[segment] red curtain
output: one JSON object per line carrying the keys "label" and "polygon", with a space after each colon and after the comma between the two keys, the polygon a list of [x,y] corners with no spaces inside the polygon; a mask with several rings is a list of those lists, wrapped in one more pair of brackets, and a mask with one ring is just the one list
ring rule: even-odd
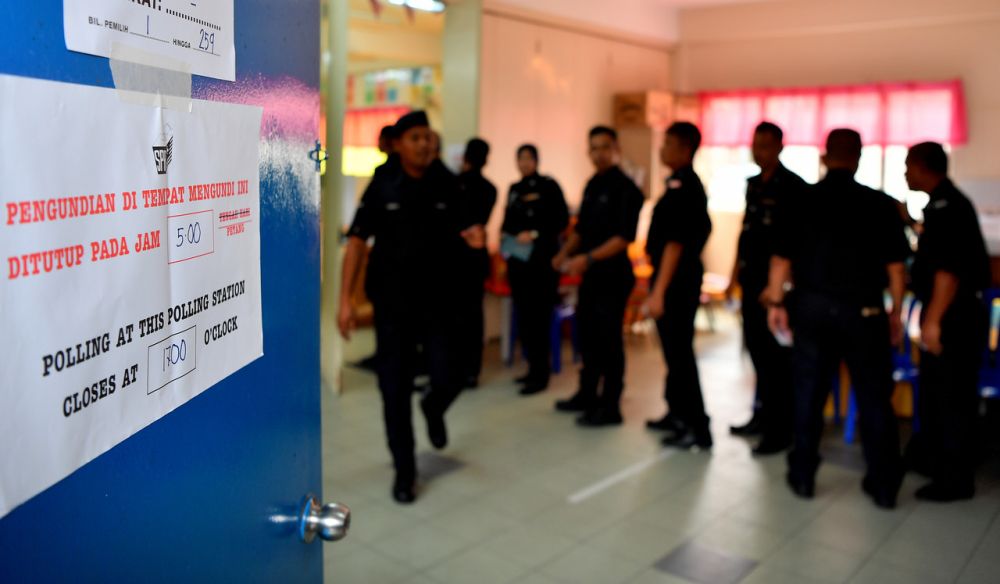
{"label": "red curtain", "polygon": [[957,145],[967,143],[967,132],[964,99],[960,80],[936,83],[911,83],[706,93],[701,94],[703,144],[711,146],[745,146],[751,143],[754,127],[761,121],[772,121],[784,130],[786,145],[821,146],[830,130],[837,128],[851,128],[858,131],[866,145],[909,145],[928,140]]}

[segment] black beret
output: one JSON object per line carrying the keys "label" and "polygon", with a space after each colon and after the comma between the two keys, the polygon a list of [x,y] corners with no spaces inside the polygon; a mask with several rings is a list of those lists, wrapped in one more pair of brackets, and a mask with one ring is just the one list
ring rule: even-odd
{"label": "black beret", "polygon": [[396,137],[401,137],[407,131],[416,127],[430,127],[429,120],[425,112],[419,110],[409,112],[404,115],[395,123]]}

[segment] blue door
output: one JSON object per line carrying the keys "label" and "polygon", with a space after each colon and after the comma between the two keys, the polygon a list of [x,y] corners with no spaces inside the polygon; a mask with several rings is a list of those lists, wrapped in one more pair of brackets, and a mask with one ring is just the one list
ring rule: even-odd
{"label": "blue door", "polygon": [[[261,245],[264,356],[109,451],[0,520],[0,582],[249,582],[318,583],[322,578],[322,546],[301,542],[297,520],[303,494],[321,492],[319,340],[320,282],[319,182],[308,151],[319,131],[319,0],[236,0],[235,7],[237,82],[194,77],[192,97],[264,106],[260,143]],[[6,1],[0,23],[0,73],[106,87],[114,86],[108,60],[65,50],[61,0]]]}

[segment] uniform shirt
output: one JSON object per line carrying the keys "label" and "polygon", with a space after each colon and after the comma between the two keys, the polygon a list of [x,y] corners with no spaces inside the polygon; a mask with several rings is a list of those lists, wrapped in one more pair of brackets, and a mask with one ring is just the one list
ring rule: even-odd
{"label": "uniform shirt", "polygon": [[[580,238],[579,253],[589,253],[617,235],[630,243],[635,239],[639,215],[644,202],[644,195],[636,184],[616,166],[602,174],[598,174],[591,178],[585,189],[575,229]],[[590,270],[626,270],[630,273],[632,268],[625,250],[613,257],[595,263]]]}
{"label": "uniform shirt", "polygon": [[[497,189],[480,171],[463,171],[458,177],[465,206],[472,224],[476,224],[485,226],[488,222],[497,198]],[[486,248],[474,249],[466,245],[462,253],[466,263],[466,271],[471,285],[475,288],[481,289],[483,280],[488,278],[490,270],[489,252]]]}
{"label": "uniform shirt", "polygon": [[406,174],[400,165],[388,165],[374,177],[363,196],[348,235],[366,240],[373,237],[375,241],[370,254],[366,282],[366,292],[375,303],[392,299],[432,297],[446,301],[454,285],[457,267],[467,246],[459,233],[474,223],[456,177],[441,164],[433,164],[422,178],[416,179]]}
{"label": "uniform shirt", "polygon": [[676,283],[684,283],[701,286],[703,271],[701,253],[713,227],[707,209],[707,197],[702,183],[691,165],[677,170],[668,180],[666,191],[654,208],[647,239],[647,252],[650,256],[654,270],[654,282],[666,247],[671,241],[683,245],[682,254],[670,288]]}
{"label": "uniform shirt", "polygon": [[860,307],[883,307],[883,292],[888,285],[887,264],[906,261],[911,251],[905,235],[903,222],[894,199],[883,193],[857,183],[849,170],[832,170],[816,185],[808,188],[779,214],[779,236],[775,251],[778,256],[791,260],[793,280],[796,290],[827,295],[833,299]]}
{"label": "uniform shirt", "polygon": [[739,282],[744,289],[752,291],[761,290],[767,286],[770,259],[775,249],[775,221],[781,207],[787,203],[788,199],[799,196],[808,184],[798,176],[780,164],[770,179],[765,183],[761,175],[751,177],[748,181],[746,196],[746,209],[738,247]]}
{"label": "uniform shirt", "polygon": [[489,219],[497,199],[497,188],[479,172],[473,171],[464,171],[459,176],[459,181],[467,201],[467,208],[473,224],[486,225]]}
{"label": "uniform shirt", "polygon": [[951,181],[946,179],[930,195],[930,200],[924,211],[924,230],[921,236],[912,273],[912,281],[915,294],[925,303],[930,300],[933,290],[935,274],[939,271],[949,272],[958,278],[959,285],[957,299],[970,300],[989,286],[991,275],[988,255],[975,209],[967,197],[958,190]]}
{"label": "uniform shirt", "polygon": [[549,177],[533,174],[512,185],[509,192],[502,232],[513,237],[525,231],[534,231],[538,233],[529,261],[533,263],[540,262],[549,263],[559,249],[559,237],[568,225],[569,214],[563,193],[558,183]]}

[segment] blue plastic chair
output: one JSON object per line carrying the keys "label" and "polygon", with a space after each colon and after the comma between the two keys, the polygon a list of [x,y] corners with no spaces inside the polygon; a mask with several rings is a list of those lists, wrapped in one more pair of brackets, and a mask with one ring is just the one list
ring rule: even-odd
{"label": "blue plastic chair", "polygon": [[985,296],[990,316],[989,339],[980,371],[979,393],[982,399],[995,399],[1000,398],[1000,363],[998,363],[998,349],[1000,349],[1000,289],[990,288]]}
{"label": "blue plastic chair", "polygon": [[559,374],[562,369],[562,343],[563,323],[570,322],[571,345],[573,352],[573,363],[579,362],[580,358],[575,313],[575,306],[569,305],[563,305],[557,307],[554,312],[550,332],[551,340],[552,370],[554,374]]}
{"label": "blue plastic chair", "polygon": [[[552,373],[559,374],[562,370],[562,340],[563,324],[568,321],[571,329],[571,344],[573,352],[573,362],[577,363],[580,359],[580,355],[575,312],[575,305],[559,305],[554,309],[550,327],[550,335],[552,362]],[[509,352],[508,367],[513,365],[516,359],[515,347],[518,337],[517,314],[516,307],[512,311]]]}

